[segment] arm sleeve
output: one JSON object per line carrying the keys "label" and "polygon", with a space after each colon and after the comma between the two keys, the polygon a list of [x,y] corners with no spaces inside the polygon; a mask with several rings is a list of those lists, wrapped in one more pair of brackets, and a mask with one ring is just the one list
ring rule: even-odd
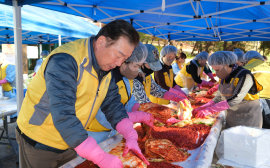
{"label": "arm sleeve", "polygon": [[212,71],[211,71],[209,66],[208,65],[207,63],[204,68],[204,70],[205,74],[212,73]]}
{"label": "arm sleeve", "polygon": [[202,81],[199,76],[197,70],[198,72],[198,69],[196,65],[192,64],[189,65],[189,70],[193,80],[197,83],[200,84],[202,83]]}
{"label": "arm sleeve", "polygon": [[87,132],[84,128],[80,120],[76,117],[75,104],[76,100],[77,84],[78,69],[77,64],[74,58],[68,54],[60,53],[61,54],[56,54],[52,56],[48,62],[44,75],[45,77],[47,94],[49,99],[49,104],[53,122],[56,128],[64,140],[70,147],[75,148],[85,140],[88,136]]}
{"label": "arm sleeve", "polygon": [[157,84],[161,86],[161,88],[162,88],[168,91],[168,90],[171,88],[167,86],[165,80],[164,75],[162,71],[163,70],[158,70],[160,71],[155,71],[154,74],[155,80]]}
{"label": "arm sleeve", "polygon": [[254,82],[251,75],[249,74],[245,75],[247,76],[242,77],[238,83],[234,92],[233,96],[227,100],[228,103],[230,107],[233,107],[239,104],[244,98],[247,94],[251,87],[253,86]]}
{"label": "arm sleeve", "polygon": [[139,80],[135,79],[133,81],[133,91],[132,95],[133,94],[136,101],[141,104],[142,103],[146,103],[150,102],[150,101],[145,92],[143,84],[142,84]]}
{"label": "arm sleeve", "polygon": [[218,90],[216,95],[212,100],[216,103],[223,101],[222,100],[222,95],[221,95],[219,90]]}
{"label": "arm sleeve", "polygon": [[134,95],[132,94],[131,98],[130,99],[126,105],[125,104],[125,108],[127,112],[131,112],[132,111],[132,107],[137,103],[138,103],[135,99]]}
{"label": "arm sleeve", "polygon": [[112,76],[108,90],[105,98],[101,105],[101,111],[105,114],[106,118],[111,125],[113,129],[116,129],[116,125],[123,119],[125,118],[129,118],[126,110],[124,106],[121,102],[121,98],[118,92],[118,87],[116,83],[115,84],[115,79],[113,75]]}
{"label": "arm sleeve", "polygon": [[163,97],[165,93],[166,91],[167,93],[167,90],[160,88],[162,87],[158,85],[152,78],[152,75],[151,77],[151,89],[150,94],[155,97],[159,98],[163,98]]}
{"label": "arm sleeve", "polygon": [[177,63],[173,63],[172,65],[173,73],[176,74],[178,74],[176,73],[180,71],[180,68],[179,68]]}
{"label": "arm sleeve", "polygon": [[12,83],[15,79],[16,76],[15,71],[16,73],[15,69],[15,65],[13,65],[9,64],[6,69],[6,78],[5,79],[10,83]]}

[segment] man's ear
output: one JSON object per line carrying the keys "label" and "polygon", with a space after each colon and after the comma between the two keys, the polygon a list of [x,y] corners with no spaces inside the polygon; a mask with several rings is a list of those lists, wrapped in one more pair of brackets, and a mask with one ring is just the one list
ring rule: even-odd
{"label": "man's ear", "polygon": [[99,49],[105,47],[107,42],[106,37],[104,36],[100,36],[96,41],[96,47],[99,51]]}

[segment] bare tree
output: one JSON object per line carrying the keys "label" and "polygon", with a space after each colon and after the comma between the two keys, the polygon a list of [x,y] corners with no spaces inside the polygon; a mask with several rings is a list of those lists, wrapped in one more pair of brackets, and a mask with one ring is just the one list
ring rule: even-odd
{"label": "bare tree", "polygon": [[199,43],[197,40],[196,42],[191,53],[192,56]]}

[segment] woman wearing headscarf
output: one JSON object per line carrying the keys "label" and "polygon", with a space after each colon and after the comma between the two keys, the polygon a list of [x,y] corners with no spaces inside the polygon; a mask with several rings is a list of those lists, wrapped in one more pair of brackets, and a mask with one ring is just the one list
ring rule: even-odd
{"label": "woman wearing headscarf", "polygon": [[244,56],[245,61],[247,62],[244,67],[246,69],[250,70],[251,72],[259,83],[263,86],[263,90],[260,92],[259,96],[260,98],[261,108],[263,116],[263,128],[270,128],[270,84],[269,86],[270,80],[270,67],[264,61],[264,59],[261,54],[256,51],[248,51]]}
{"label": "woman wearing headscarf", "polygon": [[176,85],[174,78],[173,70],[171,65],[175,59],[177,52],[177,48],[174,46],[172,46],[168,45],[163,48],[160,53],[160,62],[162,66],[162,69],[158,71],[155,71],[153,76],[156,83],[162,87],[164,89],[168,91],[168,90]]}
{"label": "woman wearing headscarf", "polygon": [[186,55],[186,53],[185,55],[182,51],[177,57],[176,55],[176,60],[174,60],[172,64],[173,72],[175,75],[182,69],[185,63],[185,59],[187,58]]}
{"label": "woman wearing headscarf", "polygon": [[233,53],[234,51],[234,55],[235,53],[237,57],[237,61],[236,64],[239,66],[243,66],[245,64],[244,53],[241,49],[237,48],[238,49],[234,49]]}
{"label": "woman wearing headscarf", "polygon": [[[119,91],[117,92],[121,95],[121,100],[120,100],[125,107],[128,113],[130,119],[134,122],[142,122],[150,126],[153,126],[154,117],[151,114],[139,111],[135,111],[132,109],[138,109],[139,105],[136,101],[132,93],[133,91],[133,80],[138,74],[138,70],[145,60],[147,56],[147,50],[145,46],[140,42],[138,46],[134,50],[132,54],[121,66],[116,68],[112,70],[112,74],[115,78],[115,82],[118,86]],[[110,123],[107,120],[104,113],[99,109],[93,121],[89,127],[87,131],[89,136],[93,137],[99,143],[114,135],[115,135],[116,131],[112,127]]]}
{"label": "woman wearing headscarf", "polygon": [[262,118],[259,100],[258,92],[262,90],[262,87],[257,81],[254,77],[251,72],[236,64],[237,60],[237,56],[233,52],[227,51],[219,51],[214,53],[209,57],[208,62],[216,72],[216,75],[221,79],[218,90],[217,94],[212,101],[200,107],[193,110],[193,115],[197,117],[204,117],[211,114],[227,109],[226,124],[226,128],[228,128],[240,125],[262,128]]}
{"label": "woman wearing headscarf", "polygon": [[157,49],[157,48],[150,44],[145,44],[148,50],[148,55],[146,60],[143,64],[140,69],[142,72],[134,79],[133,90],[133,95],[135,96],[135,100],[140,103],[146,103],[151,101],[152,103],[163,104],[169,104],[169,100],[172,100],[178,102],[186,98],[185,93],[181,91],[180,87],[176,85],[174,88],[170,88],[169,91],[166,90],[162,88],[154,81],[151,75],[153,72],[158,71],[162,69],[162,66],[159,60],[159,53]]}
{"label": "woman wearing headscarf", "polygon": [[205,72],[211,79],[215,81],[215,80],[210,69],[209,68],[206,62],[208,58],[208,53],[204,51],[195,56],[195,58],[185,65],[177,75],[175,79],[177,85],[178,85],[183,88],[188,88],[189,90],[193,90],[196,82],[197,86],[213,86],[214,84],[213,82],[209,82],[201,79],[203,72]]}

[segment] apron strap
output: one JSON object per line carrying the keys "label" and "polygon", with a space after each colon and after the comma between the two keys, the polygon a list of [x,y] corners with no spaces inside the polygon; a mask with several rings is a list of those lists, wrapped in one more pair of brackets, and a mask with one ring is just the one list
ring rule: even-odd
{"label": "apron strap", "polygon": [[235,80],[238,76],[238,74],[239,76],[241,72],[245,70],[246,69],[243,69],[239,71],[236,75],[231,83],[234,83]]}

